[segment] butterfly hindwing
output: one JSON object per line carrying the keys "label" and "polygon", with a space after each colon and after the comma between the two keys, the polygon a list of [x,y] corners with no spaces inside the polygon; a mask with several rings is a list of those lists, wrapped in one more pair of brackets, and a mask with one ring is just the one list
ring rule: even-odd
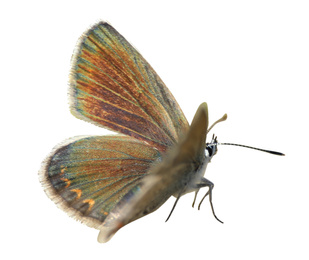
{"label": "butterfly hindwing", "polygon": [[175,99],[156,73],[143,57],[113,27],[103,21],[94,26],[81,37],[80,42],[74,56],[71,75],[71,109],[73,114],[79,118],[127,135],[146,142],[163,152],[178,141],[180,136],[188,131],[188,123]]}
{"label": "butterfly hindwing", "polygon": [[161,156],[157,150],[143,143],[128,136],[114,135],[116,136],[97,136],[78,138],[74,138],[54,150],[44,163],[40,174],[42,182],[48,195],[62,208],[71,215],[92,227],[97,228],[105,219],[109,213],[126,194],[136,186],[147,173],[151,164]]}

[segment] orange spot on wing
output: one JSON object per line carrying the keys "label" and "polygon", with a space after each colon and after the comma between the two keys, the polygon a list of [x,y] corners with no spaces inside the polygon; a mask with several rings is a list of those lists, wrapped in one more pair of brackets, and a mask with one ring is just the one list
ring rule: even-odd
{"label": "orange spot on wing", "polygon": [[96,202],[92,199],[87,199],[82,201],[84,202],[82,203],[88,203],[89,205],[89,207],[87,211],[90,211],[93,206],[95,203]]}
{"label": "orange spot on wing", "polygon": [[72,189],[71,191],[76,193],[77,195],[75,199],[79,199],[81,197],[82,193],[83,192],[79,189]]}
{"label": "orange spot on wing", "polygon": [[68,188],[70,186],[71,182],[69,179],[65,178],[61,178],[61,180],[65,182],[66,184],[65,188]]}
{"label": "orange spot on wing", "polygon": [[67,167],[61,166],[61,171],[60,175],[62,175],[66,172],[64,171],[67,170]]}

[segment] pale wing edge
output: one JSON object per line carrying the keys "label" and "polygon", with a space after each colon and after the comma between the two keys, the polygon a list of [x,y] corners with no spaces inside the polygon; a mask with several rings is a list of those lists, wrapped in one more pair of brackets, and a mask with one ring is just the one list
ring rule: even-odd
{"label": "pale wing edge", "polygon": [[82,136],[77,136],[69,138],[58,144],[54,147],[50,153],[42,163],[39,172],[39,180],[42,185],[44,190],[46,194],[56,205],[60,209],[67,213],[71,217],[76,220],[81,222],[92,228],[97,228],[103,223],[93,218],[85,216],[77,210],[69,206],[67,202],[57,193],[51,184],[48,178],[48,168],[52,159],[59,149],[79,140],[93,136],[89,135],[80,135]]}

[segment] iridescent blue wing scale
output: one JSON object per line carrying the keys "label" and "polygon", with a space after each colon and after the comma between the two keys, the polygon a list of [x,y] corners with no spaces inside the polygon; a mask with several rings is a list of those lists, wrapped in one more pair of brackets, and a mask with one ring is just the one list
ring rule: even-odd
{"label": "iridescent blue wing scale", "polygon": [[105,219],[109,213],[126,194],[136,186],[147,173],[151,164],[160,157],[159,151],[143,143],[128,136],[97,136],[78,138],[74,138],[57,148],[46,160],[41,172],[41,177],[47,193],[57,204],[71,215],[92,227],[97,228]]}

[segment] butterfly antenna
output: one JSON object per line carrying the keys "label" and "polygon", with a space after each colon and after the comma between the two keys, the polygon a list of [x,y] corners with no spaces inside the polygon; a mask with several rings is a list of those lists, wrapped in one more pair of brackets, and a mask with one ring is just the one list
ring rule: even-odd
{"label": "butterfly antenna", "polygon": [[209,133],[212,128],[218,123],[226,120],[227,118],[227,114],[224,114],[220,119],[213,123],[209,129],[208,128],[207,133]]}
{"label": "butterfly antenna", "polygon": [[[285,156],[285,154],[279,152],[268,150],[258,148],[244,145],[231,143],[217,143],[217,141],[215,145],[230,145],[242,147],[248,148],[264,152],[272,154],[281,156]],[[227,114],[224,114],[219,120],[215,121],[207,131],[208,134],[214,126],[218,123],[226,120],[227,118]]]}
{"label": "butterfly antenna", "polygon": [[285,154],[279,152],[268,150],[263,149],[249,146],[239,144],[229,143],[217,143],[217,145],[229,145],[243,147],[256,150],[272,154],[281,156],[285,156]]}

